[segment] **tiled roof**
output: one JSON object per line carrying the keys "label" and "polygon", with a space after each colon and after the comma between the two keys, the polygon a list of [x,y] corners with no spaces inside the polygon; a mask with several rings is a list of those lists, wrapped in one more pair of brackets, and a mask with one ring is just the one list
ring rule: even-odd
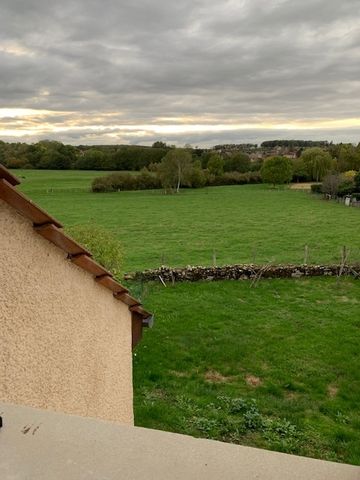
{"label": "tiled roof", "polygon": [[120,284],[110,273],[93,259],[91,253],[69,236],[65,234],[62,228],[62,224],[52,217],[23,194],[19,192],[15,187],[21,182],[0,163],[0,198],[33,223],[34,230],[40,235],[67,253],[70,260],[79,267],[83,269],[93,276],[95,281],[111,291],[114,297],[128,306],[132,314],[132,327],[133,337],[132,342],[134,347],[141,338],[142,331],[142,327],[151,327],[153,322],[153,316],[143,308],[139,302],[129,294],[127,289]]}

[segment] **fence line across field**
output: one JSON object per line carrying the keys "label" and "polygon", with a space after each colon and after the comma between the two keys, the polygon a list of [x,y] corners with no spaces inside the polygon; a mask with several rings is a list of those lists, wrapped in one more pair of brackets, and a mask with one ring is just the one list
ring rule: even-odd
{"label": "fence line across field", "polygon": [[[209,262],[203,262],[203,266],[217,266],[233,264],[252,264],[256,265],[279,264],[323,265],[340,264],[338,265],[355,264],[360,263],[360,247],[350,247],[346,245],[339,245],[337,249],[330,251],[334,253],[328,256],[329,260],[325,262],[321,253],[324,253],[324,247],[320,246],[310,246],[306,243],[302,249],[295,250],[291,253],[298,252],[296,261],[278,260],[275,255],[270,258],[261,255],[261,252],[257,246],[253,246],[250,250],[249,255],[240,256],[238,261],[235,258],[233,262],[225,261],[221,261],[222,257],[220,249],[213,248],[209,257]],[[159,258],[159,266],[164,266],[199,265],[199,261],[192,261],[189,259],[186,263],[180,262],[175,255],[162,252]]]}

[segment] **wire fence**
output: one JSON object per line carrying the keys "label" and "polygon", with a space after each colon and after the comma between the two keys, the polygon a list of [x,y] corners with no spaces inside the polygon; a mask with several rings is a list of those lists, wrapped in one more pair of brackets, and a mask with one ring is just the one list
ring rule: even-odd
{"label": "wire fence", "polygon": [[287,248],[285,252],[269,255],[262,252],[260,248],[256,246],[248,248],[248,252],[240,254],[238,258],[229,255],[216,248],[207,251],[207,255],[201,254],[196,259],[189,254],[185,256],[183,252],[180,256],[175,252],[169,252],[163,251],[157,258],[153,257],[152,263],[154,267],[167,266],[178,266],[193,265],[212,266],[235,265],[251,264],[258,265],[270,264],[277,265],[275,264],[316,265],[339,265],[344,263],[349,264],[360,264],[360,245],[340,245],[335,248],[322,245],[313,246],[306,244],[301,248]]}

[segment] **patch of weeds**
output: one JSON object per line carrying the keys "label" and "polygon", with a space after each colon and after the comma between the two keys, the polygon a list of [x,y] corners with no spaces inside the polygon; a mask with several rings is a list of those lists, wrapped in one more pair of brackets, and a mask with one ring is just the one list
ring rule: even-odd
{"label": "patch of weeds", "polygon": [[200,410],[200,409],[193,400],[192,400],[184,395],[177,395],[175,398],[175,402],[177,407],[181,410],[189,414],[195,415],[196,413],[197,415]]}
{"label": "patch of weeds", "polygon": [[243,439],[247,432],[246,427],[242,419],[235,419],[227,417],[223,417],[219,423],[219,439],[223,441],[232,443],[241,444]]}
{"label": "patch of weeds", "polygon": [[341,411],[337,411],[335,417],[337,422],[343,424],[348,424],[350,422],[350,418],[342,413]]}
{"label": "patch of weeds", "polygon": [[303,436],[294,424],[285,419],[265,419],[262,429],[264,436],[268,443],[270,448],[276,449],[276,450],[289,453],[297,451],[298,448]]}
{"label": "patch of weeds", "polygon": [[235,399],[231,399],[228,405],[228,406],[230,413],[234,414],[239,413],[244,413],[256,405],[256,404],[255,400],[246,400],[242,398],[233,398]]}
{"label": "patch of weeds", "polygon": [[194,417],[191,422],[194,427],[206,437],[209,438],[211,433],[212,432],[218,427],[218,423],[216,419],[211,419],[204,417]]}
{"label": "patch of weeds", "polygon": [[234,398],[223,396],[218,396],[217,399],[230,414],[244,413],[253,408],[256,407],[256,401],[253,399],[248,400],[243,398]]}
{"label": "patch of weeds", "polygon": [[222,406],[218,404],[212,402],[207,405],[207,409],[208,409],[214,412],[219,412],[223,410]]}
{"label": "patch of weeds", "polygon": [[243,413],[244,424],[246,429],[251,430],[255,430],[262,429],[264,424],[264,418],[260,413],[256,405],[253,405],[247,410]]}
{"label": "patch of weeds", "polygon": [[259,411],[256,401],[254,399],[248,400],[241,398],[218,397],[218,400],[222,402],[230,415],[241,416],[241,423],[237,423],[237,432],[233,433],[237,436],[251,431],[260,433],[267,442],[269,447],[278,450],[286,452],[295,452],[299,445],[303,435],[294,424],[285,419],[272,418],[264,415]]}
{"label": "patch of weeds", "polygon": [[154,389],[142,388],[142,393],[144,405],[151,406],[153,406],[159,402],[159,400],[164,400],[168,397],[165,391],[158,389]]}

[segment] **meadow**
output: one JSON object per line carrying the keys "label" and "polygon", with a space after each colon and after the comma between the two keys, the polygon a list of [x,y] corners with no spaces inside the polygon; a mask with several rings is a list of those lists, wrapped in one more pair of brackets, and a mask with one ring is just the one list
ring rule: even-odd
{"label": "meadow", "polygon": [[350,248],[350,261],[360,261],[360,209],[348,208],[334,202],[326,202],[307,192],[284,189],[273,190],[263,185],[254,185],[215,187],[193,190],[184,190],[178,195],[165,195],[160,191],[122,192],[95,194],[89,192],[91,179],[103,172],[56,171],[52,172],[44,171],[19,170],[15,172],[23,182],[20,188],[33,199],[68,226],[94,222],[109,228],[122,242],[125,252],[125,262],[124,267],[125,271],[156,267],[162,264],[174,266],[189,265],[211,265],[215,254],[218,265],[230,263],[303,262],[305,244],[309,248],[308,263],[324,263],[339,262],[341,246],[345,245]]}
{"label": "meadow", "polygon": [[[144,337],[134,353],[135,420],[137,425],[337,461],[360,464],[360,416],[358,406],[360,395],[360,358],[359,354],[360,308],[360,282],[349,278],[311,278],[313,279],[263,280],[254,288],[247,282],[186,283],[164,286],[157,283],[129,284],[130,288],[156,316],[155,328],[145,331]],[[347,245],[354,261],[359,260],[360,234],[359,220],[360,209],[348,208],[334,202],[326,202],[306,192],[283,189],[273,190],[264,185],[208,188],[200,190],[183,190],[180,195],[165,195],[158,191],[94,194],[89,192],[89,183],[99,172],[44,172],[24,170],[15,172],[23,182],[21,189],[67,226],[83,223],[97,223],[112,230],[125,246],[125,270],[143,269],[165,263],[172,265],[211,264],[215,250],[218,264],[245,262],[302,262],[305,244],[309,245],[309,262],[338,262],[341,245]]]}
{"label": "meadow", "polygon": [[360,305],[360,282],[342,278],[340,283],[330,277],[295,280],[265,280],[259,283],[257,288],[251,288],[249,282],[228,281],[208,283],[203,282],[178,284],[164,288],[161,284],[146,285],[145,299],[147,307],[156,313],[156,324],[152,330],[146,331],[134,358],[135,413],[136,423],[146,427],[171,431],[324,459],[360,464],[360,357],[359,353]]}

